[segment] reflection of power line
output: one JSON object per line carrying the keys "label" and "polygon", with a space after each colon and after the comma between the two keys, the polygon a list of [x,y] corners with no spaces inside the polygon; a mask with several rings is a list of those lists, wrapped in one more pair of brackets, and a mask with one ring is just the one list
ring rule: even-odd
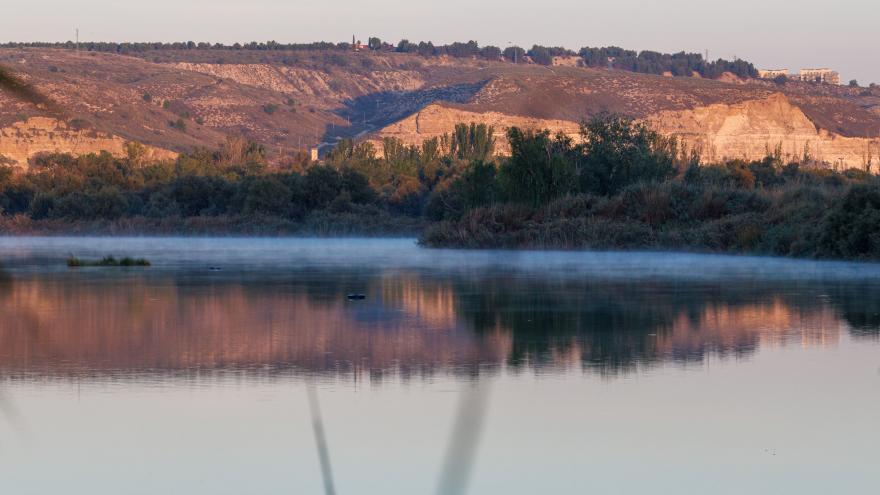
{"label": "reflection of power line", "polygon": [[466,384],[461,396],[458,413],[454,425],[443,468],[438,486],[437,495],[460,495],[465,493],[475,461],[476,453],[485,418],[488,392],[487,388],[477,381],[470,384]]}
{"label": "reflection of power line", "polygon": [[317,391],[315,386],[311,379],[308,379],[306,386],[314,433],[319,456],[324,487],[326,495],[335,495],[336,492],[330,463],[329,452],[326,440],[320,408],[318,401]]}
{"label": "reflection of power line", "polygon": [[26,426],[22,417],[18,409],[6,392],[1,383],[0,385],[0,413],[10,425],[20,432],[26,432]]}
{"label": "reflection of power line", "polygon": [[[461,394],[458,411],[453,428],[438,486],[437,495],[463,495],[466,491],[475,458],[485,419],[487,403],[487,388],[477,380],[466,385]],[[325,494],[330,495],[336,494],[326,437],[315,384],[310,376],[306,381],[306,387],[316,444],[318,452]]]}

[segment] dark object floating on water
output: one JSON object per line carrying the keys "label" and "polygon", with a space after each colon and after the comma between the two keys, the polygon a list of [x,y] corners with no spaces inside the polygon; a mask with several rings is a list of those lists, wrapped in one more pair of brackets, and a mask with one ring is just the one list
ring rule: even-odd
{"label": "dark object floating on water", "polygon": [[347,295],[347,299],[350,300],[363,300],[367,297],[363,294],[359,294],[353,293]]}
{"label": "dark object floating on water", "polygon": [[211,271],[221,271],[221,267],[215,266],[210,266],[207,268]]}
{"label": "dark object floating on water", "polygon": [[96,261],[84,260],[72,256],[67,259],[67,266],[72,268],[79,267],[148,267],[152,264],[144,258],[134,258],[126,257],[118,259],[112,256],[107,256],[100,260]]}

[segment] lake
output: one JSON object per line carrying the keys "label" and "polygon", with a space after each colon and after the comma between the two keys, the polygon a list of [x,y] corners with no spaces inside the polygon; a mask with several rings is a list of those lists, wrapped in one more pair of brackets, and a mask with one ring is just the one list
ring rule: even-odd
{"label": "lake", "polygon": [[[880,493],[880,265],[688,254],[426,250],[409,239],[86,238],[0,238],[0,493],[131,494],[315,494],[324,492],[314,419],[321,421],[333,481],[338,494],[452,493],[465,484],[473,494],[594,493],[828,494]],[[150,268],[67,268],[66,257],[96,259],[108,254],[148,258]]]}

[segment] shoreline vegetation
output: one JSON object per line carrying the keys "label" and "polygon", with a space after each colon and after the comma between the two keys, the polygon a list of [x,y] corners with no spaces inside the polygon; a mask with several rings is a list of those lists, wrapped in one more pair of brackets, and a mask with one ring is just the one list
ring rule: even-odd
{"label": "shoreline vegetation", "polygon": [[182,217],[178,216],[159,218],[140,216],[112,219],[77,220],[73,222],[57,219],[44,219],[36,220],[24,214],[0,218],[0,235],[19,236],[114,236],[212,236],[216,237],[233,236],[254,236],[277,237],[286,236],[311,237],[419,237],[427,225],[422,219],[396,216],[383,212],[376,214],[358,214],[354,213],[338,214],[319,212],[300,221],[274,216],[227,215],[212,217]]}
{"label": "shoreline vegetation", "polygon": [[85,260],[71,256],[66,261],[68,267],[72,268],[87,267],[150,267],[151,263],[147,259],[139,258],[124,257],[118,259],[111,255],[95,261]]}
{"label": "shoreline vegetation", "polygon": [[481,124],[458,124],[453,132],[412,147],[392,138],[384,138],[380,155],[371,143],[342,140],[319,164],[300,156],[270,165],[263,146],[232,136],[219,150],[194,150],[173,161],[149,162],[142,144],[128,142],[125,156],[46,154],[35,157],[26,171],[0,165],[0,234],[222,235],[301,236],[417,236],[422,246],[452,248],[683,250],[697,252],[880,261],[880,180],[872,174],[873,158],[867,156],[864,169],[837,170],[812,158],[808,146],[798,161],[784,164],[779,149],[768,149],[766,158],[755,161],[733,160],[715,164],[702,164],[699,151],[626,118],[606,114],[583,123],[579,142],[547,132],[509,128],[510,156],[495,156],[493,129]]}

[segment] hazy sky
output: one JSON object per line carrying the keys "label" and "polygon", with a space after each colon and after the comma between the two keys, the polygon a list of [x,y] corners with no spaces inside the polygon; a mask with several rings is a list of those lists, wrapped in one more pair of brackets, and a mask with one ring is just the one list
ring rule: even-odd
{"label": "hazy sky", "polygon": [[350,40],[352,34],[365,41],[370,34],[394,42],[402,38],[445,42],[474,39],[483,44],[562,45],[576,50],[582,46],[616,45],[636,49],[710,51],[710,58],[740,56],[763,68],[832,67],[847,81],[856,77],[861,83],[880,82],[880,3],[876,0],[608,0],[600,1],[552,0],[534,1],[506,0],[408,0],[158,0],[133,2],[121,0],[30,0],[4,9],[0,18],[0,41],[65,41],[74,37],[74,28],[79,26],[81,41],[201,41],[222,42],[275,40],[280,42],[333,41]]}

